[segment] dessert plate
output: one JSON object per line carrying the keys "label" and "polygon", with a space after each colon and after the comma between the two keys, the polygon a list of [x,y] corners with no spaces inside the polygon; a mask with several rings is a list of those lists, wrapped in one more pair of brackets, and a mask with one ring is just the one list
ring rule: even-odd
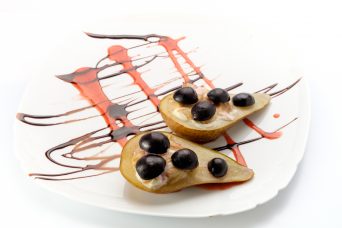
{"label": "dessert plate", "polygon": [[[160,216],[181,217],[200,217],[231,214],[249,210],[275,197],[281,189],[286,187],[295,173],[298,165],[303,156],[309,127],[310,112],[307,85],[295,63],[292,54],[281,37],[260,25],[239,19],[195,17],[202,19],[196,20],[189,16],[175,18],[164,15],[163,19],[125,17],[88,24],[65,35],[63,45],[57,48],[41,67],[41,73],[35,77],[26,90],[19,109],[15,126],[15,143],[17,155],[27,175],[43,187],[77,201],[122,212]],[[141,191],[125,181],[118,169],[121,149],[128,138],[141,131],[150,130],[168,130],[157,110],[158,105],[163,96],[181,86],[184,82],[213,87],[226,88],[233,93],[242,92],[268,93],[272,98],[270,105],[265,109],[245,119],[228,130],[226,134],[215,141],[205,145],[215,148],[254,170],[256,176],[250,181],[237,185],[209,185],[189,188],[172,194],[154,194]]]}

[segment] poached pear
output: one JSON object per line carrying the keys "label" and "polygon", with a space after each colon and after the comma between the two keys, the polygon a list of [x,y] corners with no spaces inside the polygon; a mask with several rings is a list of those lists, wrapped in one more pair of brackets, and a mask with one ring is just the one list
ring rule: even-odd
{"label": "poached pear", "polygon": [[[166,193],[175,192],[188,187],[202,184],[213,183],[218,183],[241,182],[246,181],[252,178],[254,174],[252,170],[235,162],[234,160],[225,155],[169,133],[165,132],[158,132],[167,137],[170,145],[165,153],[151,153],[142,149],[139,145],[142,137],[152,133],[146,132],[138,135],[130,139],[123,148],[120,163],[120,171],[127,181],[136,187],[145,191],[156,193]],[[212,164],[218,159],[220,163],[216,164]],[[154,172],[154,167],[158,168],[158,172]],[[217,172],[221,172],[221,175],[217,175]],[[182,158],[184,163],[182,164]]]}
{"label": "poached pear", "polygon": [[[211,141],[217,138],[225,132],[230,127],[239,121],[256,112],[262,109],[269,104],[271,98],[268,94],[260,93],[248,94],[244,93],[233,95],[235,94],[229,94],[233,99],[226,99],[227,101],[223,103],[216,103],[215,112],[210,118],[200,122],[194,113],[194,107],[200,102],[210,102],[211,97],[208,90],[203,87],[195,87],[198,98],[198,103],[190,104],[190,105],[178,102],[174,98],[174,93],[169,94],[162,99],[160,103],[159,108],[161,114],[168,127],[176,134],[192,141],[203,143]],[[203,113],[208,110],[202,110]]]}

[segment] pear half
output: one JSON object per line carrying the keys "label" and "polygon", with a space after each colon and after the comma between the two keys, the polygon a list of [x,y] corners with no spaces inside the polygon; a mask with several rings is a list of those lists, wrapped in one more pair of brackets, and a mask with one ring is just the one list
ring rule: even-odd
{"label": "pear half", "polygon": [[[252,94],[255,100],[255,104],[247,107],[242,107],[234,106],[232,100],[224,104],[217,105],[215,115],[210,119],[206,121],[196,121],[192,119],[191,111],[192,105],[184,105],[180,104],[173,99],[173,92],[163,98],[160,103],[159,109],[162,116],[168,127],[176,134],[192,141],[203,143],[211,141],[217,138],[225,132],[230,127],[239,121],[256,112],[264,108],[270,102],[271,98],[269,95],[262,93],[258,93]],[[229,95],[232,97],[235,95],[231,94]]]}
{"label": "pear half", "polygon": [[[170,147],[166,153],[161,155],[166,161],[166,167],[163,173],[161,175],[167,176],[167,182],[157,188],[151,188],[138,177],[135,166],[136,165],[136,161],[146,153],[139,146],[139,140],[146,133],[142,133],[134,137],[127,142],[123,149],[120,162],[120,171],[127,181],[136,187],[145,191],[156,193],[166,193],[175,192],[188,187],[202,184],[213,183],[218,183],[241,182],[246,181],[252,178],[254,174],[252,170],[235,162],[235,161],[227,156],[220,153],[184,139],[169,133],[160,132],[167,136],[170,142]],[[175,150],[186,148],[193,150],[197,155],[199,164],[194,170],[180,170],[173,166],[170,158]],[[228,167],[228,171],[225,176],[218,178],[213,176],[209,171],[207,166],[209,161],[214,158],[223,158],[227,163]]]}

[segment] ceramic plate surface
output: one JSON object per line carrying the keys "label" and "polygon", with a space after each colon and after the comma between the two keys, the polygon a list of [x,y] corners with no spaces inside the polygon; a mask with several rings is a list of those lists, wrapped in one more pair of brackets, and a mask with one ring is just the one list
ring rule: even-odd
{"label": "ceramic plate surface", "polygon": [[[65,35],[63,43],[41,67],[41,72],[28,87],[18,112],[19,119],[27,115],[23,122],[18,120],[15,127],[17,155],[26,173],[31,175],[32,179],[50,190],[81,202],[118,211],[149,215],[179,217],[198,217],[233,214],[254,208],[276,196],[279,191],[287,186],[294,174],[303,155],[309,126],[310,108],[306,82],[304,77],[291,88],[283,90],[297,81],[302,75],[285,43],[277,34],[251,22],[234,19],[208,19],[204,17],[194,20],[191,16],[177,18],[165,16],[162,20],[140,17],[115,18],[87,25]],[[237,143],[254,139],[249,143],[242,143],[239,148],[248,166],[255,171],[255,176],[251,181],[223,190],[210,190],[194,187],[175,193],[158,195],[144,192],[128,184],[117,169],[121,147],[125,142],[123,135],[164,126],[155,107],[163,96],[163,92],[181,85],[185,80],[195,80],[198,85],[212,82],[216,87],[225,88],[241,82],[244,83],[230,92],[256,92],[276,83],[273,89],[260,91],[273,95],[271,103],[267,108],[249,118],[255,125],[267,132],[277,132],[274,137],[265,137],[242,122],[227,131],[229,136]],[[104,39],[88,37],[83,31],[105,35],[138,35],[159,34],[123,39]],[[226,140],[222,137],[206,145],[213,148],[226,145]],[[234,158],[232,150],[220,151]],[[110,133],[107,123],[111,123],[112,137],[107,137]],[[117,113],[110,115],[109,106]],[[146,101],[146,93],[151,98]]]}

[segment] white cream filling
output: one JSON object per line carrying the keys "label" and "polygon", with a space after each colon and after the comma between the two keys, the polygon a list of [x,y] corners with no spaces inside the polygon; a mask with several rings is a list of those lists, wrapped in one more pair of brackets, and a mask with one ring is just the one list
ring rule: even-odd
{"label": "white cream filling", "polygon": [[168,180],[168,177],[163,173],[157,177],[150,180],[144,180],[139,176],[137,172],[136,171],[136,176],[139,181],[146,187],[150,189],[154,190],[158,189],[167,184]]}

